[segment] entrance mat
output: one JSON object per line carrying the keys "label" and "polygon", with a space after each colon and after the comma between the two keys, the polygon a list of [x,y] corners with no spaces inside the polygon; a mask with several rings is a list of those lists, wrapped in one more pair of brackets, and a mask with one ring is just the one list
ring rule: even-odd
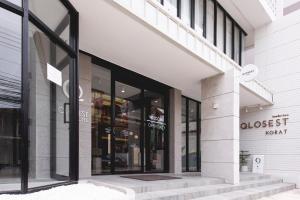
{"label": "entrance mat", "polygon": [[146,181],[153,181],[164,180],[181,179],[180,177],[169,176],[163,175],[131,175],[127,176],[121,176],[122,178],[126,178],[139,180]]}

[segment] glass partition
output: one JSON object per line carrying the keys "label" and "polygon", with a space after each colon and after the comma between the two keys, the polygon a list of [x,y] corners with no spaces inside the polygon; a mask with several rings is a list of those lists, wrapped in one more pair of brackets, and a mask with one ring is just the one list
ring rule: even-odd
{"label": "glass partition", "polygon": [[[30,95],[29,113],[31,121],[29,129],[29,139],[30,143],[29,150],[29,187],[36,187],[56,183],[59,181],[67,181],[69,178],[69,128],[70,118],[69,114],[70,104],[69,99],[70,71],[70,58],[66,52],[49,40],[45,34],[35,26],[30,23],[30,64],[29,73],[31,74],[30,83]],[[50,77],[48,73],[53,73],[55,77]]]}
{"label": "glass partition", "polygon": [[91,126],[92,130],[92,175],[107,173],[111,173],[111,139],[112,141],[111,132],[111,74],[110,70],[104,68],[99,66],[93,65],[92,72],[92,122]]}
{"label": "glass partition", "polygon": [[200,171],[201,158],[200,149],[200,123],[201,119],[200,114],[200,103],[192,99],[186,97],[182,97],[182,148],[181,146],[182,152],[182,171],[185,172]]}
{"label": "glass partition", "polygon": [[21,190],[21,151],[20,147],[21,143],[20,120],[21,115],[21,87],[22,83],[21,76],[21,72],[22,68],[21,63],[21,35],[22,31],[21,26],[21,17],[15,14],[0,8],[0,192],[6,191],[17,190]]}
{"label": "glass partition", "polygon": [[29,3],[29,7],[30,11],[34,14],[42,21],[53,31],[58,35],[68,44],[69,44],[70,24],[70,19],[69,12],[65,6],[58,0],[30,0]]}

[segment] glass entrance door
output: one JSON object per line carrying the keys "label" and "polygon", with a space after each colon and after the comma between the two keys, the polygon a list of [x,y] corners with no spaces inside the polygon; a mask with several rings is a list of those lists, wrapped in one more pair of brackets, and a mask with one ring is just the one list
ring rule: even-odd
{"label": "glass entrance door", "polygon": [[115,84],[115,88],[114,125],[113,131],[114,135],[113,141],[114,145],[114,154],[112,163],[113,163],[115,173],[116,172],[141,171],[141,143],[142,117],[141,113],[142,109],[142,96],[141,89],[132,86],[116,81]]}
{"label": "glass entrance door", "polygon": [[107,69],[95,64],[92,71],[93,76],[92,81],[92,121],[91,127],[92,137],[92,175],[107,174],[115,174],[153,172],[163,172],[167,171],[168,164],[167,159],[167,124],[166,126],[167,117],[166,90],[160,89],[158,93],[153,85],[139,77],[135,78],[132,74]]}
{"label": "glass entrance door", "polygon": [[158,93],[153,92],[146,90],[144,92],[145,124],[145,151],[146,165],[145,170],[148,172],[160,172],[164,171],[165,159],[165,134],[166,129],[165,116],[164,96]]}

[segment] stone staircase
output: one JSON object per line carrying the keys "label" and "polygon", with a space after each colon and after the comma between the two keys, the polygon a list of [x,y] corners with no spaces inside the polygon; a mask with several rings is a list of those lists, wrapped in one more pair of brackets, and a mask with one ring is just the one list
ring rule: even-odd
{"label": "stone staircase", "polygon": [[195,200],[252,200],[276,194],[282,192],[294,189],[296,185],[287,183],[283,183],[282,179],[276,178],[266,175],[241,174],[241,183],[237,185],[226,184],[222,179],[205,178],[201,179],[192,177],[168,181],[154,181],[153,183],[144,185],[136,185],[130,188],[136,192],[136,200],[189,200],[187,199]]}

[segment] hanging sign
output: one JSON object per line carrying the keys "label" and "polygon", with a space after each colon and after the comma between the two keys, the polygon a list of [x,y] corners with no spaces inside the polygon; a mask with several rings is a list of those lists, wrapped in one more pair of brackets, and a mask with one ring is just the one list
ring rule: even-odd
{"label": "hanging sign", "polygon": [[242,67],[240,80],[243,82],[248,82],[253,80],[258,74],[258,67],[252,64],[248,64],[250,65],[247,65],[243,67]]}
{"label": "hanging sign", "polygon": [[52,82],[60,86],[62,86],[62,72],[58,70],[54,67],[48,63],[47,64],[47,79]]}

